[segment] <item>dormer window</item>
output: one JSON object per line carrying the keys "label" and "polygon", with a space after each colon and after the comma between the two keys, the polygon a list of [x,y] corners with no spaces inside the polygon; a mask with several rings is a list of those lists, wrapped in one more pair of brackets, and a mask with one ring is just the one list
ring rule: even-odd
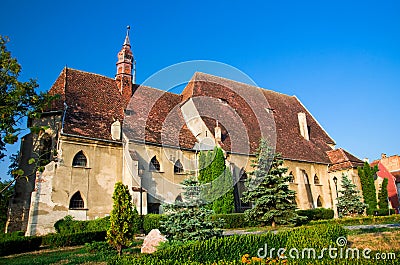
{"label": "dormer window", "polygon": [[227,100],[223,99],[224,98],[219,98],[218,101],[225,105],[229,105],[228,104]]}

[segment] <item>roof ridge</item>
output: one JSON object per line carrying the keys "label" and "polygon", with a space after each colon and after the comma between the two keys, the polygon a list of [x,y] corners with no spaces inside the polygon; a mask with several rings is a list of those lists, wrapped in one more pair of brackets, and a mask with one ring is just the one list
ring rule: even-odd
{"label": "roof ridge", "polygon": [[89,74],[105,78],[112,80],[116,80],[112,78],[107,76],[91,72],[86,71],[73,68],[65,66],[63,70],[66,69],[66,70],[70,70],[78,72],[85,74]]}
{"label": "roof ridge", "polygon": [[137,89],[141,87],[148,89],[156,90],[162,92],[170,94],[176,96],[181,96],[181,94],[178,94],[163,90],[162,89],[149,86],[145,85],[140,85],[140,83],[137,87]]}
{"label": "roof ridge", "polygon": [[[294,95],[290,95],[270,89],[265,88],[260,86],[254,82],[257,85],[253,85],[242,82],[224,77],[218,76],[211,74],[198,71],[196,71],[189,82],[192,81],[197,81],[193,78],[197,75],[202,75],[225,80],[229,82],[233,82],[239,85],[243,85],[254,88],[261,89],[261,90],[276,93],[284,96],[291,97],[295,97]],[[253,80],[249,77],[252,81],[254,81]],[[203,81],[201,80],[196,80],[199,81]]]}

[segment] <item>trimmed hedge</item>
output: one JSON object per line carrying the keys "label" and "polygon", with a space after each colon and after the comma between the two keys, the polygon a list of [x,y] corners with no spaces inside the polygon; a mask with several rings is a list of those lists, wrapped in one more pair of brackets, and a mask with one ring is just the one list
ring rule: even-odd
{"label": "trimmed hedge", "polygon": [[37,250],[39,249],[42,243],[42,237],[38,237],[34,236],[33,237],[15,236],[16,237],[11,237],[7,239],[4,239],[0,240],[0,256],[2,256],[19,253],[32,251]]}
{"label": "trimmed hedge", "polygon": [[369,216],[355,217],[339,218],[328,220],[311,221],[309,224],[311,225],[328,224],[354,225],[360,225],[381,224],[400,223],[400,214],[393,214],[395,215],[385,216]]}
{"label": "trimmed hedge", "polygon": [[97,218],[99,219],[85,221],[73,220],[71,216],[67,216],[62,219],[58,220],[54,225],[56,232],[62,234],[69,234],[86,232],[101,231],[107,231],[110,226],[110,218],[109,216],[102,218]]}
{"label": "trimmed hedge", "polygon": [[[375,214],[373,215],[378,216],[388,216],[389,214],[389,209],[378,209],[374,211],[377,211],[373,213]],[[390,215],[391,215],[395,214],[395,210],[394,209],[390,209]]]}
{"label": "trimmed hedge", "polygon": [[242,228],[255,226],[259,225],[259,223],[254,221],[252,222],[246,220],[244,213],[234,213],[230,214],[215,214],[211,216],[211,220],[213,221],[217,221],[219,219],[223,219],[224,221],[223,229]]}
{"label": "trimmed hedge", "polygon": [[331,209],[320,208],[316,208],[314,209],[302,210],[298,210],[296,211],[298,215],[307,217],[307,220],[306,220],[296,224],[298,225],[301,225],[307,223],[311,221],[324,220],[333,219],[334,215],[334,211]]}
{"label": "trimmed hedge", "polygon": [[106,231],[96,231],[94,232],[86,232],[71,234],[49,234],[45,236],[43,236],[42,244],[57,247],[74,246],[79,245],[83,245],[86,243],[90,243],[96,241],[105,241],[106,235]]}
{"label": "trimmed hedge", "polygon": [[94,232],[87,232],[72,234],[50,234],[43,236],[31,236],[25,237],[19,232],[8,234],[8,236],[3,235],[0,239],[0,256],[1,256],[38,250],[40,246],[44,245],[52,247],[60,247],[82,245],[93,242],[105,241],[106,231],[96,231]]}
{"label": "trimmed hedge", "polygon": [[148,234],[152,229],[159,229],[160,227],[160,221],[166,218],[166,215],[162,214],[148,214],[143,216],[143,227],[144,233]]}
{"label": "trimmed hedge", "polygon": [[229,261],[239,260],[245,254],[256,257],[258,249],[263,247],[267,244],[269,249],[275,248],[276,249],[287,247],[313,247],[317,249],[321,249],[334,244],[338,237],[347,235],[347,231],[341,225],[320,225],[312,227],[302,227],[293,229],[275,234],[269,233],[258,235],[236,235],[227,237],[210,239],[208,240],[191,242],[179,247],[172,245],[159,250],[153,254],[158,258],[165,259],[173,257],[182,261],[207,262],[222,260]]}

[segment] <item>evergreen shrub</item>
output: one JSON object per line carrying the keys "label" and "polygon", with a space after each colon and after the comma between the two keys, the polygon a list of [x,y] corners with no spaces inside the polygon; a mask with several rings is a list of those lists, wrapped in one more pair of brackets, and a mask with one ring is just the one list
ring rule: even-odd
{"label": "evergreen shrub", "polygon": [[54,247],[61,247],[70,246],[83,245],[86,243],[90,243],[94,241],[104,241],[106,237],[106,231],[94,231],[92,232],[86,232],[70,234],[50,234],[43,236],[43,240],[42,241],[43,245],[48,245]]}
{"label": "evergreen shrub", "polygon": [[162,221],[166,219],[167,217],[166,215],[160,214],[148,214],[143,216],[143,229],[146,234],[147,234],[153,229],[159,229],[161,224],[160,221]]}
{"label": "evergreen shrub", "polygon": [[259,225],[260,223],[256,221],[251,221],[247,220],[245,214],[243,213],[233,213],[231,214],[215,214],[210,217],[212,221],[216,221],[220,219],[221,219],[225,222],[223,222],[223,227],[221,227],[225,229],[242,228],[251,227]]}
{"label": "evergreen shrub", "polygon": [[297,225],[307,223],[310,221],[324,220],[331,219],[334,217],[334,211],[331,209],[320,208],[316,208],[314,209],[300,210],[296,211],[299,216],[303,216],[307,217],[307,220],[297,223]]}
{"label": "evergreen shrub", "polygon": [[9,238],[1,238],[0,241],[0,256],[3,256],[13,254],[38,250],[42,243],[42,239],[43,238],[34,236],[30,237],[28,237],[13,235],[15,236],[13,236]]}
{"label": "evergreen shrub", "polygon": [[185,261],[190,260],[194,262],[208,262],[221,260],[230,261],[239,260],[245,253],[256,258],[259,248],[264,248],[266,243],[269,249],[290,248],[294,247],[299,248],[308,248],[313,247],[317,249],[325,248],[331,245],[335,245],[338,237],[347,236],[347,231],[341,225],[330,224],[326,225],[318,225],[311,227],[301,227],[281,232],[276,234],[269,232],[265,234],[257,235],[237,235],[220,238],[214,238],[209,240],[189,242],[179,247],[174,246],[162,248],[153,254],[160,259],[167,259],[171,257],[175,257]]}
{"label": "evergreen shrub", "polygon": [[106,231],[110,226],[110,217],[108,216],[103,218],[99,218],[94,220],[83,221],[77,220],[73,220],[73,216],[67,216],[62,219],[58,220],[54,225],[56,232],[62,234],[69,234],[86,232],[97,231]]}

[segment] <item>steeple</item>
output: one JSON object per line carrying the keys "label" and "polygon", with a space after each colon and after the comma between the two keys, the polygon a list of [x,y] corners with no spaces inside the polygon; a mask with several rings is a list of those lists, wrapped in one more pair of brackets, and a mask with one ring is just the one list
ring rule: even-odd
{"label": "steeple", "polygon": [[[116,64],[117,68],[117,72],[115,78],[117,82],[118,87],[121,93],[128,101],[132,94],[132,86],[135,82],[135,60],[131,48],[129,36],[130,26],[127,26],[126,36],[123,44],[121,49],[118,54],[118,60]],[[133,69],[133,75],[131,74]]]}

